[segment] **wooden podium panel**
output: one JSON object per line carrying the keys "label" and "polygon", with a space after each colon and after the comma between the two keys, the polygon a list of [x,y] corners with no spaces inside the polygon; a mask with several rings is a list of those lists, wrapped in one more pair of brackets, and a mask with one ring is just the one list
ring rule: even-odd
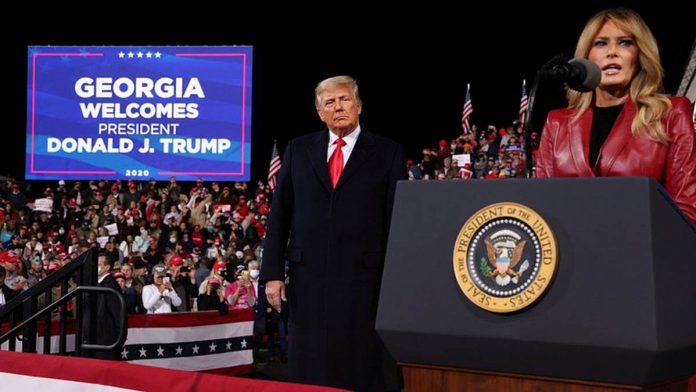
{"label": "wooden podium panel", "polygon": [[689,392],[689,379],[680,380],[649,387],[622,385],[576,380],[557,379],[545,377],[537,377],[514,374],[419,365],[417,364],[400,363],[403,369],[405,392],[444,391],[508,392],[541,392],[545,391],[560,392],[612,392],[635,391],[658,392]]}

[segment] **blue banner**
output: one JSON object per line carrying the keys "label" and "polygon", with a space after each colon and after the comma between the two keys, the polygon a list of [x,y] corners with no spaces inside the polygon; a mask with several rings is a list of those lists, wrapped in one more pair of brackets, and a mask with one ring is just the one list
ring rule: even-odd
{"label": "blue banner", "polygon": [[35,46],[28,49],[27,137],[26,148],[26,179],[150,179],[165,180],[175,175],[180,180],[206,179],[211,180],[248,181],[250,176],[252,63],[252,46],[85,47]]}

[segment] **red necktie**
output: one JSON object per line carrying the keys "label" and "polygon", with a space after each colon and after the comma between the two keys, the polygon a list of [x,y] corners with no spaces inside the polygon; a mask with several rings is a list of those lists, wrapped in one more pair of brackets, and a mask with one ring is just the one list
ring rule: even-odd
{"label": "red necktie", "polygon": [[335,188],[344,166],[344,160],[342,151],[342,147],[346,145],[346,142],[340,137],[335,141],[336,147],[331,156],[328,162],[329,173],[331,182],[333,188]]}

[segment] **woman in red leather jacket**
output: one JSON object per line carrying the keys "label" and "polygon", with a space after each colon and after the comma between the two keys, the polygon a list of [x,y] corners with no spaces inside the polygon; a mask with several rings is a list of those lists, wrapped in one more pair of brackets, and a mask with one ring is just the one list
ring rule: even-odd
{"label": "woman in red leather jacket", "polygon": [[652,33],[640,16],[632,10],[621,8],[600,11],[588,21],[578,41],[574,56],[589,59],[601,68],[601,82],[593,92],[584,93],[567,90],[568,108],[549,112],[541,138],[536,173],[538,178],[555,177],[627,176],[650,176],[660,182],[686,215],[696,224],[696,136],[691,116],[691,103],[684,97],[669,97],[662,93],[663,68],[660,63],[658,46]]}

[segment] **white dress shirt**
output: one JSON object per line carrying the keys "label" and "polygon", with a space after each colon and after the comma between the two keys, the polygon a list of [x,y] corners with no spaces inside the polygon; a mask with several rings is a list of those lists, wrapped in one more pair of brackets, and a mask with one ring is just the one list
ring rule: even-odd
{"label": "white dress shirt", "polygon": [[[347,163],[349,158],[356,143],[361,129],[359,124],[356,129],[348,135],[344,136],[343,139],[346,144],[342,148],[344,169]],[[333,132],[329,131],[329,145],[327,151],[327,163],[337,146],[336,142],[338,138]]]}

